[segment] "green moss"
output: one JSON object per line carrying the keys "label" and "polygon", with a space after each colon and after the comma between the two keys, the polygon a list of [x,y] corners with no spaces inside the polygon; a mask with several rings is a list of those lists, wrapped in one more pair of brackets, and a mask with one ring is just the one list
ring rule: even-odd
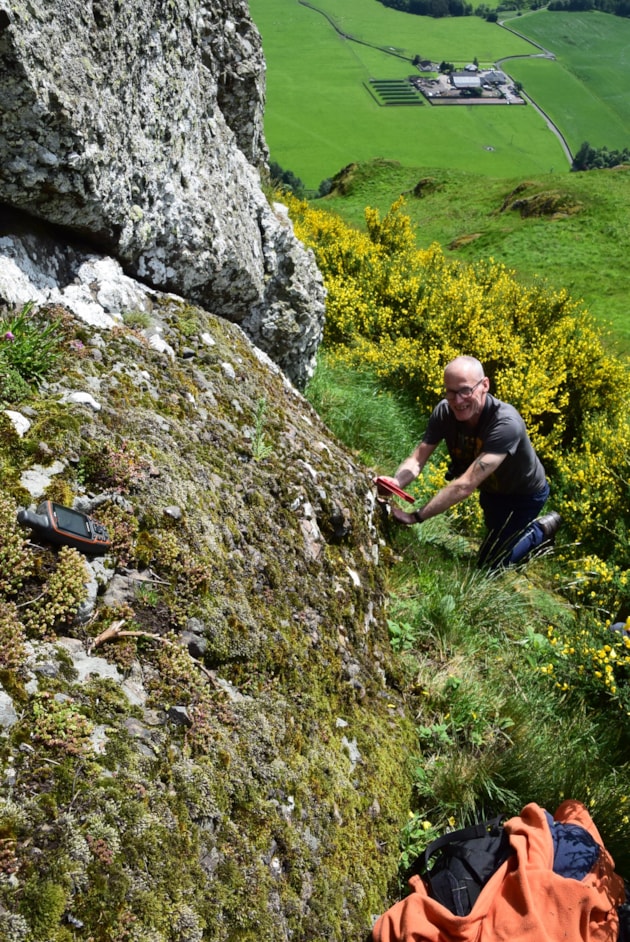
{"label": "green moss", "polygon": [[82,416],[79,410],[57,400],[53,398],[38,398],[31,403],[36,413],[27,437],[29,441],[38,443],[44,441],[52,453],[51,461],[58,456],[76,452],[81,440],[81,430]]}
{"label": "green moss", "polygon": [[49,484],[43,497],[64,506],[72,506],[76,492],[76,482],[70,482],[61,477],[54,477]]}
{"label": "green moss", "polygon": [[17,433],[10,418],[2,411],[0,411],[0,449],[4,461],[10,466],[19,467],[24,457],[25,451],[25,446],[23,441]]}
{"label": "green moss", "polygon": [[53,881],[32,877],[25,886],[20,903],[20,911],[27,921],[35,939],[59,939],[59,924],[66,908],[67,892],[63,887]]}

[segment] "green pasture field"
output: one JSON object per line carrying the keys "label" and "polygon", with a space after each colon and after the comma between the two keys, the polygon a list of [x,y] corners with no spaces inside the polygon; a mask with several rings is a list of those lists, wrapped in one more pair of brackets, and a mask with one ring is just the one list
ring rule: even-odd
{"label": "green pasture field", "polygon": [[[410,61],[343,38],[335,31],[325,16],[292,0],[250,0],[250,12],[261,33],[267,65],[267,92],[265,130],[271,159],[300,177],[308,188],[314,189],[349,163],[381,157],[415,166],[442,166],[498,177],[569,170],[559,141],[531,106],[381,107],[364,85],[371,79],[403,78],[414,72]],[[532,45],[497,26],[475,17],[437,20],[405,14],[384,7],[375,0],[320,0],[319,9],[328,9],[339,28],[365,41],[387,46],[401,55],[451,61],[462,65],[476,57],[481,62],[493,62],[504,56],[530,52]]]}
{"label": "green pasture field", "polygon": [[539,59],[517,59],[503,63],[511,76],[523,83],[524,89],[551,118],[562,131],[574,154],[585,140],[593,146],[623,149],[630,145],[630,20],[593,11],[586,13],[567,13],[542,10],[509,21],[510,28],[516,29],[554,54],[555,61]]}
{"label": "green pasture field", "polygon": [[[377,0],[309,0],[311,16],[318,16],[323,19],[328,15],[340,30],[363,42],[371,42],[411,59],[416,55],[439,62],[443,59],[464,65],[476,56],[481,61],[495,61],[497,57],[534,52],[528,42],[478,17],[436,19],[412,15],[386,7]],[[263,1],[266,7],[274,0],[250,0],[252,15],[256,21],[255,5]]]}
{"label": "green pasture field", "polygon": [[[367,42],[391,46],[398,56],[347,40],[334,31],[324,16],[292,0],[250,0],[251,13],[261,32],[268,66],[266,133],[272,160],[295,173],[311,190],[349,164],[356,164],[349,189],[321,202],[361,227],[365,205],[376,206],[384,213],[402,192],[422,246],[437,241],[448,255],[470,261],[491,257],[503,262],[525,282],[540,279],[583,300],[602,325],[611,325],[613,342],[622,353],[630,354],[630,254],[630,171],[598,171],[573,175],[555,136],[532,106],[380,107],[364,85],[371,79],[399,79],[412,71],[400,54],[463,64],[477,56],[480,63],[541,51],[502,28],[474,17],[434,20],[386,9],[376,0],[319,0],[339,27]],[[587,139],[593,146],[630,147],[630,20],[598,13],[569,14],[541,11],[509,19],[509,25],[553,53],[558,59],[508,59],[502,64],[560,127],[574,152]],[[502,211],[503,202],[520,183],[561,205],[558,213],[523,218],[518,211]],[[420,181],[420,198],[413,192]]]}

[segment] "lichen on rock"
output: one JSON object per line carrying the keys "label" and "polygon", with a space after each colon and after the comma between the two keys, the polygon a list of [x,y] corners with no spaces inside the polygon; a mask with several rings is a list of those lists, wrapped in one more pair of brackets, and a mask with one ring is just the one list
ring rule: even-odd
{"label": "lichen on rock", "polygon": [[[362,939],[389,900],[396,871],[399,829],[407,815],[410,787],[407,763],[414,739],[386,626],[386,574],[370,476],[329,432],[301,393],[312,371],[323,325],[325,290],[313,256],[296,238],[285,208],[267,200],[260,183],[268,153],[263,135],[264,69],[260,40],[244,0],[170,0],[166,3],[107,0],[0,0],[0,163],[0,317],[4,326],[0,362],[0,938],[13,942],[251,942]],[[113,548],[103,557],[49,545],[44,534],[17,523],[18,507],[35,509],[45,499],[73,508],[105,525]]]}

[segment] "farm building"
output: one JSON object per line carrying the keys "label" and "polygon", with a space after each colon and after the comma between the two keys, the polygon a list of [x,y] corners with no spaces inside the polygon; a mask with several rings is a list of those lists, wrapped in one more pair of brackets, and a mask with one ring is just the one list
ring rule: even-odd
{"label": "farm building", "polygon": [[466,73],[462,72],[452,72],[450,75],[451,84],[457,89],[461,90],[466,89],[480,88],[482,83],[481,77],[477,74]]}
{"label": "farm building", "polygon": [[483,77],[485,84],[496,85],[507,84],[508,78],[505,73],[499,70],[491,70],[484,73]]}

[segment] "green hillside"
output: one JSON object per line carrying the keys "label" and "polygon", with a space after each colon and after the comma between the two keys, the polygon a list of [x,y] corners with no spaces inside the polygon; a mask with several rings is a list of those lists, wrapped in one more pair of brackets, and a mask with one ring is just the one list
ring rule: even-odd
{"label": "green hillside", "polygon": [[630,239],[630,168],[578,173],[515,177],[511,179],[487,179],[474,174],[451,170],[404,167],[398,163],[378,162],[351,166],[338,176],[333,194],[317,202],[357,226],[362,226],[365,206],[377,207],[383,214],[402,193],[406,198],[406,211],[416,226],[418,243],[424,247],[438,241],[448,255],[468,261],[491,257],[508,265],[526,283],[540,278],[555,287],[566,287],[576,299],[581,299],[602,324],[610,323],[614,336],[611,340],[620,351],[630,353],[630,258],[626,249]]}
{"label": "green hillside", "polygon": [[587,173],[553,174],[497,180],[451,170],[404,167],[399,164],[380,162],[351,166],[338,176],[334,193],[317,203],[337,213],[353,225],[363,227],[365,206],[372,206],[384,213],[402,193],[406,199],[406,211],[416,226],[418,244],[424,247],[437,241],[449,256],[467,261],[491,257],[515,270],[521,280],[529,282],[539,278],[556,287],[566,287],[576,299],[581,299],[602,325],[611,324],[614,336],[611,340],[621,352],[630,353],[630,258],[626,249],[630,238],[630,169],[594,170]]}

